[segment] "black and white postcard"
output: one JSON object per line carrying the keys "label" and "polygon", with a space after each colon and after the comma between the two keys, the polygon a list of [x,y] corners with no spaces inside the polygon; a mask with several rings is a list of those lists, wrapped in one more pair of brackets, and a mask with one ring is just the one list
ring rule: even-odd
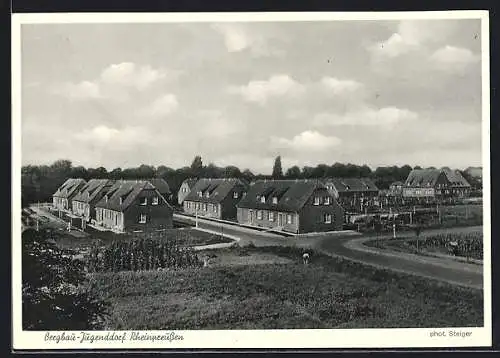
{"label": "black and white postcard", "polygon": [[489,93],[489,28],[487,11],[449,11],[445,12],[176,13],[13,14],[12,19],[12,128],[13,158],[12,177],[13,349],[356,348],[491,347],[491,275]]}

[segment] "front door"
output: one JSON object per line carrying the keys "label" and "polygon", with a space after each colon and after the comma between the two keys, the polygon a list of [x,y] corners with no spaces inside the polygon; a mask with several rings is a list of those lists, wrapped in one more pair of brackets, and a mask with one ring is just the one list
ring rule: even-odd
{"label": "front door", "polygon": [[279,213],[281,214],[278,214],[278,225],[279,227],[283,227],[283,214]]}
{"label": "front door", "polygon": [[250,224],[254,224],[254,211],[252,210],[249,211],[250,220]]}

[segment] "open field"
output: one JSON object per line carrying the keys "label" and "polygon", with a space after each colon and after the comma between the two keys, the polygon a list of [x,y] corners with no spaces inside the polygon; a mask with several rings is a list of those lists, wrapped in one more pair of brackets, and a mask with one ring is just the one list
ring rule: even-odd
{"label": "open field", "polygon": [[465,233],[461,234],[455,233],[453,234],[445,234],[433,235],[418,239],[418,244],[416,237],[406,237],[395,239],[390,239],[372,240],[365,243],[365,245],[378,248],[404,252],[415,254],[430,255],[436,254],[441,255],[454,256],[479,260],[483,260],[483,237],[482,233]]}
{"label": "open field", "polygon": [[83,237],[75,237],[69,233],[64,231],[59,231],[56,240],[56,244],[61,248],[77,250],[87,250],[94,245],[108,246],[115,241],[129,241],[141,238],[149,238],[160,241],[172,241],[178,246],[197,246],[230,242],[234,241],[228,238],[190,228],[176,229],[167,230],[162,232],[129,234],[118,234],[111,232],[103,232],[87,227],[86,232],[88,234]]}
{"label": "open field", "polygon": [[309,266],[301,263],[301,250],[289,247],[237,247],[210,251],[213,257],[209,267],[172,270],[110,273],[97,273],[90,276],[89,288],[112,304],[111,313],[106,323],[106,329],[259,329],[292,328],[435,327],[481,326],[483,321],[483,296],[480,290],[460,288],[439,282],[371,267],[338,258],[334,258],[314,252]]}

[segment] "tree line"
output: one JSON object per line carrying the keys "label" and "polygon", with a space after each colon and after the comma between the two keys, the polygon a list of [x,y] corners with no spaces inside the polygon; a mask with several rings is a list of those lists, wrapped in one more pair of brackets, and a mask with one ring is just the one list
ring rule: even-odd
{"label": "tree line", "polygon": [[329,177],[370,177],[380,189],[387,189],[393,181],[405,181],[411,170],[421,168],[405,165],[400,167],[396,166],[380,167],[373,170],[366,165],[336,163],[332,165],[320,164],[315,167],[309,166],[293,166],[283,172],[280,156],[276,157],[271,175],[255,174],[249,169],[242,170],[235,166],[219,167],[212,163],[205,165],[202,160],[201,156],[196,156],[192,161],[191,165],[176,169],[162,165],[157,167],[145,164],[131,168],[116,168],[110,171],[103,167],[89,168],[82,166],[73,166],[71,161],[64,159],[58,160],[50,165],[27,165],[22,167],[22,201],[24,206],[38,201],[42,202],[51,201],[52,194],[69,178],[82,178],[86,180],[95,179],[131,180],[153,178],[162,178],[168,183],[173,195],[172,200],[176,202],[176,195],[184,179],[195,177],[200,178],[204,177],[217,178],[238,178],[248,182],[258,179],[305,179]]}

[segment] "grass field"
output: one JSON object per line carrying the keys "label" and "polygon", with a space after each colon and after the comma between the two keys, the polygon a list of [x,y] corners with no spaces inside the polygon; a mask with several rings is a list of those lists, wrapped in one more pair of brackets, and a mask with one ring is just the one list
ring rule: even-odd
{"label": "grass field", "polygon": [[180,246],[191,246],[206,245],[218,243],[233,242],[228,238],[190,228],[176,229],[172,229],[161,232],[156,232],[149,234],[142,233],[132,234],[118,234],[107,231],[103,232],[87,227],[86,231],[89,235],[85,237],[77,238],[68,233],[63,231],[59,233],[56,243],[59,247],[68,249],[79,250],[86,250],[96,243],[103,245],[109,245],[114,241],[128,241],[143,237],[151,237],[156,240],[163,240],[174,241]]}
{"label": "grass field", "polygon": [[88,288],[113,304],[105,329],[248,329],[299,328],[385,328],[483,326],[483,299],[481,291],[457,287],[416,277],[374,268],[338,258],[312,253],[310,265],[301,264],[301,251],[292,247],[236,248],[211,251],[214,257],[209,267],[203,268],[159,271],[107,273],[92,274]]}
{"label": "grass field", "polygon": [[[415,236],[411,237],[394,239],[372,240],[365,242],[365,245],[382,249],[386,249],[414,254],[429,255],[437,254],[440,255],[457,256],[465,258],[467,257],[479,260],[483,260],[483,237],[482,233],[456,233],[452,234],[441,234],[420,238],[417,246],[417,240]],[[457,244],[453,251],[449,245],[451,241]]]}

